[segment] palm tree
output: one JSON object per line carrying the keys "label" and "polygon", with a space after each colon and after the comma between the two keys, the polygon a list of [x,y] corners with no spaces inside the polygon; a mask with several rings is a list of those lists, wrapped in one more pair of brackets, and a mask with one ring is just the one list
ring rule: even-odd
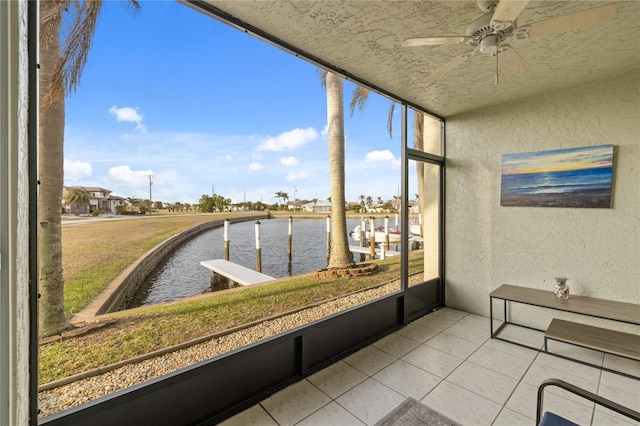
{"label": "palm tree", "polygon": [[326,72],[323,79],[327,92],[327,119],[329,154],[329,164],[331,203],[331,247],[329,255],[328,268],[347,268],[355,265],[348,245],[345,206],[345,162],[344,129],[343,94],[343,81],[341,77],[331,72]]}
{"label": "palm tree", "polygon": [[66,203],[74,208],[77,214],[79,208],[90,205],[90,199],[89,194],[84,188],[80,187],[72,187],[67,190],[64,198]]}
{"label": "palm tree", "polygon": [[278,200],[278,204],[280,207],[281,203],[281,199],[283,198],[284,192],[282,191],[277,191],[275,194],[275,196]]}
{"label": "palm tree", "polygon": [[[424,151],[424,114],[414,110],[414,119],[413,123],[414,131],[414,149],[420,151]],[[353,116],[356,106],[361,112],[364,108],[369,94],[369,90],[360,86],[358,86],[352,94],[352,99],[350,104],[351,112]],[[424,173],[424,163],[420,162],[416,162],[418,185],[418,190],[420,194],[424,193],[425,186]],[[387,126],[389,136],[392,137],[392,131],[393,115],[395,106],[395,102],[392,102],[388,113]],[[399,211],[400,203],[399,198],[396,210]]]}
{"label": "palm tree", "polygon": [[[39,314],[40,336],[47,336],[55,334],[69,327],[65,318],[63,289],[61,231],[61,209],[60,202],[63,191],[63,160],[65,105],[65,96],[75,91],[86,62],[102,4],[102,0],[81,2],[77,1],[40,1],[40,58],[39,83],[40,89],[38,160],[39,179],[38,203],[38,224]],[[66,14],[74,20],[65,34],[64,42],[61,49],[62,20]],[[137,0],[129,0],[135,9],[139,8]]]}
{"label": "palm tree", "polygon": [[127,197],[126,201],[131,207],[131,211],[133,211],[138,208],[141,200],[135,197]]}

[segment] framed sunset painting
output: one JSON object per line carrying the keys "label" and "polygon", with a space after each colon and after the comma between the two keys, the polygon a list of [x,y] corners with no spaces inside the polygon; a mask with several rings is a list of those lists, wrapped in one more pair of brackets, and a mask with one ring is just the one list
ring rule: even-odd
{"label": "framed sunset painting", "polygon": [[613,144],[597,146],[503,155],[502,162],[501,189],[501,206],[577,207],[590,208],[611,208],[613,161]]}

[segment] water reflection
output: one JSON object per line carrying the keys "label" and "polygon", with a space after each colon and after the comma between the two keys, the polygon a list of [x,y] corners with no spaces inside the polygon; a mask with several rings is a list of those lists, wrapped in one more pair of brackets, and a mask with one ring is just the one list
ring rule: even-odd
{"label": "water reflection", "polygon": [[[143,306],[201,294],[210,289],[210,271],[200,265],[201,260],[224,259],[223,227],[207,231],[184,244],[155,269],[141,286],[130,307]],[[294,219],[292,229],[292,256],[290,264],[288,257],[288,220],[284,219],[261,220],[261,245],[262,273],[277,278],[297,275],[325,268],[327,264],[326,239],[326,219]],[[255,221],[249,221],[229,225],[230,253],[230,261],[251,269],[256,269],[255,228]],[[361,220],[347,219],[347,227],[350,232]]]}

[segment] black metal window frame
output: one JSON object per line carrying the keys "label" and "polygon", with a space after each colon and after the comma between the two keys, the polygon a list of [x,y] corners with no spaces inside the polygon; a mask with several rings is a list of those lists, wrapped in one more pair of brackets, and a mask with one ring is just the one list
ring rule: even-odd
{"label": "black metal window frame", "polygon": [[[65,410],[37,421],[37,279],[32,280],[31,303],[32,316],[31,357],[32,372],[31,401],[32,424],[57,425],[169,424],[174,425],[215,424],[251,406],[272,394],[328,366],[404,326],[415,319],[444,306],[444,247],[445,119],[398,98],[384,90],[337,69],[256,29],[245,26],[205,2],[197,1],[181,1],[243,31],[248,32],[300,58],[337,73],[401,104],[402,108],[402,162],[401,173],[402,223],[408,223],[408,160],[423,161],[440,166],[440,197],[441,209],[439,278],[414,286],[408,287],[408,256],[401,255],[401,289],[397,292],[293,330],[114,393],[85,404]],[[437,156],[407,148],[407,116],[409,107],[441,121],[441,144],[443,156]],[[32,154],[30,158],[32,199],[36,199],[37,98],[35,89],[30,102],[33,120],[30,125]],[[32,246],[30,257],[32,276],[36,277],[36,208],[33,202],[30,227]],[[37,81],[37,24],[30,26],[32,66],[31,81]],[[32,21],[37,23],[37,2],[30,2]],[[402,251],[408,254],[408,237],[405,232],[401,243]]]}

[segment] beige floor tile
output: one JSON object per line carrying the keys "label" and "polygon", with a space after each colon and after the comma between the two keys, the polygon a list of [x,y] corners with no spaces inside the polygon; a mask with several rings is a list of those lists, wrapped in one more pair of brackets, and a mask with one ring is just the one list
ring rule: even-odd
{"label": "beige floor tile", "polygon": [[500,331],[499,336],[504,339],[531,347],[538,348],[542,348],[544,344],[544,333],[540,331],[530,329],[509,324]]}
{"label": "beige floor tile", "polygon": [[535,419],[536,415],[537,387],[526,383],[521,382],[517,386],[505,405],[505,407],[520,414],[530,418]]}
{"label": "beige floor tile", "polygon": [[424,370],[441,378],[445,378],[464,360],[425,345],[420,346],[403,357],[402,360]]}
{"label": "beige floor tile", "polygon": [[381,371],[372,377],[406,397],[412,397],[418,401],[422,398],[438,384],[440,383],[442,379],[417,367],[402,360],[398,360]]}
{"label": "beige floor tile", "polygon": [[[636,411],[640,412],[640,380],[638,380],[605,371],[602,375],[597,394],[601,396]],[[601,411],[611,416],[626,420],[627,418],[617,413],[604,408],[600,406],[596,406],[596,411]]]}
{"label": "beige floor tile", "polygon": [[361,426],[365,424],[352,414],[335,402],[331,402],[297,424],[299,426]]}
{"label": "beige floor tile", "polygon": [[603,362],[604,367],[627,374],[633,375],[640,378],[640,361],[637,361],[609,354],[605,354],[604,364]]}
{"label": "beige floor tile", "polygon": [[277,422],[280,426],[292,425],[307,417],[331,401],[331,399],[312,384],[306,380],[302,380],[280,391],[260,403]]}
{"label": "beige floor tile", "polygon": [[414,322],[399,330],[396,333],[403,336],[418,342],[423,343],[440,333],[441,331],[437,330],[418,324]]}
{"label": "beige floor tile", "polygon": [[446,380],[468,390],[485,397],[503,406],[519,382],[517,380],[507,376],[474,364],[468,362],[464,362],[449,375]]}
{"label": "beige floor tile", "polygon": [[484,329],[477,328],[458,322],[446,329],[445,333],[449,334],[468,341],[478,344],[482,344],[486,342],[490,337],[490,332],[488,326]]}
{"label": "beige floor tile", "polygon": [[456,321],[445,318],[441,316],[437,316],[433,313],[424,316],[418,319],[414,322],[420,325],[439,331],[439,332],[444,330],[455,323]]}
{"label": "beige floor tile", "polygon": [[[457,324],[461,324],[478,329],[482,331],[486,331],[488,336],[490,336],[489,317],[482,316],[473,314],[469,314],[460,320]],[[502,321],[494,319],[494,328],[498,327]]]}
{"label": "beige floor tile", "polygon": [[334,399],[356,386],[368,378],[368,376],[345,362],[340,361],[314,374],[307,379],[330,397]]}
{"label": "beige floor tile", "polygon": [[394,409],[407,398],[374,379],[367,380],[336,399],[336,402],[363,422],[368,425],[374,424],[383,417]]}
{"label": "beige floor tile", "polygon": [[246,410],[228,419],[220,424],[222,426],[244,426],[248,425],[265,426],[276,426],[278,425],[273,419],[265,410],[263,407],[258,404],[253,406]]}
{"label": "beige floor tile", "polygon": [[376,373],[396,360],[397,358],[372,346],[369,346],[353,354],[344,359],[343,361],[364,373],[370,376]]}
{"label": "beige floor tile", "polygon": [[539,365],[547,366],[555,370],[558,370],[573,376],[583,377],[588,379],[589,381],[597,384],[600,378],[601,370],[598,368],[589,366],[573,361],[568,360],[544,353],[540,353],[536,358],[533,363],[534,366]]}
{"label": "beige floor tile", "polygon": [[444,381],[420,401],[435,410],[464,425],[491,425],[498,415],[502,406],[491,401],[483,397],[449,382]]}
{"label": "beige floor tile", "polygon": [[529,360],[512,355],[495,349],[491,346],[485,344],[469,357],[468,361],[494,371],[519,380],[527,370],[533,361],[533,357]]}
{"label": "beige floor tile", "polygon": [[593,425],[620,426],[631,426],[629,425],[639,426],[640,422],[635,421],[630,418],[622,416],[619,414],[608,410],[604,411],[598,408],[597,407],[594,414]]}
{"label": "beige floor tile", "polygon": [[527,417],[507,408],[503,408],[498,417],[494,422],[492,426],[535,426],[535,419]]}
{"label": "beige floor tile", "polygon": [[457,321],[469,315],[467,312],[447,307],[436,311],[431,314],[436,317],[441,317],[448,320],[453,321]]}
{"label": "beige floor tile", "polygon": [[393,333],[375,342],[373,346],[387,353],[399,358],[403,356],[420,345],[420,343],[396,333]]}
{"label": "beige floor tile", "polygon": [[[556,365],[563,365],[568,362],[568,369],[559,369],[550,367],[548,361],[540,362],[537,358],[524,376],[522,381],[531,385],[537,388],[544,380],[552,378],[559,379],[581,388],[596,393],[600,375],[600,370],[579,364],[559,359],[564,363]],[[557,387],[548,387],[546,392],[572,399],[579,403],[583,400],[580,397],[569,393]],[[571,372],[579,372],[574,374]]]}
{"label": "beige floor tile", "polygon": [[538,350],[523,347],[515,344],[495,339],[490,339],[482,346],[484,347],[492,349],[498,352],[520,358],[529,362],[530,363],[538,356],[539,352]]}
{"label": "beige floor tile", "polygon": [[604,357],[604,353],[585,348],[556,341],[548,340],[548,352],[568,357],[577,360],[589,363],[598,366],[602,366]]}
{"label": "beige floor tile", "polygon": [[482,342],[478,343],[465,340],[448,333],[448,330],[439,334],[425,343],[428,346],[457,357],[460,358],[467,358],[481,346]]}

